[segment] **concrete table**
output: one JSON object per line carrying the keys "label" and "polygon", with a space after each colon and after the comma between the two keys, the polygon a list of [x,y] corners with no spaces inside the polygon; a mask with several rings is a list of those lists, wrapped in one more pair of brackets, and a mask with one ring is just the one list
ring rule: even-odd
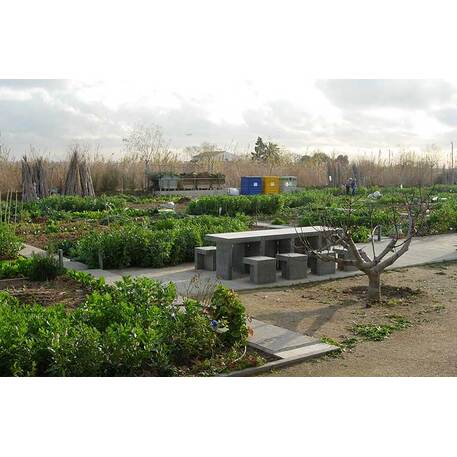
{"label": "concrete table", "polygon": [[321,227],[306,227],[292,227],[279,229],[259,230],[240,232],[236,232],[213,234],[206,235],[205,239],[216,243],[216,273],[220,278],[230,280],[247,273],[246,269],[247,265],[243,264],[243,257],[262,256],[275,257],[277,253],[290,253],[294,252],[295,240],[299,238],[306,238],[314,249],[318,249],[321,247],[323,234],[329,228]]}

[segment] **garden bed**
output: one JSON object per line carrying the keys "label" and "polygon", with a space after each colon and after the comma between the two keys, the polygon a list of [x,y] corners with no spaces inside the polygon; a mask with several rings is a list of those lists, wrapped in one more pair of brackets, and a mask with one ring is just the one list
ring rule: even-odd
{"label": "garden bed", "polygon": [[89,291],[81,285],[81,283],[65,275],[62,275],[51,281],[32,281],[25,278],[17,278],[0,280],[0,291],[6,291],[11,295],[19,299],[21,303],[30,304],[38,304],[44,306],[49,306],[57,304],[63,304],[66,309],[73,309],[80,305],[85,299]]}
{"label": "garden bed", "polygon": [[163,284],[146,278],[132,279],[126,278],[110,286],[82,272],[69,272],[49,282],[36,282],[15,278],[3,281],[0,290],[0,376],[211,376],[258,366],[266,362],[258,351],[246,350],[248,330],[244,308],[235,293],[220,286],[216,287],[208,303],[203,304],[193,299],[177,300],[175,285]]}

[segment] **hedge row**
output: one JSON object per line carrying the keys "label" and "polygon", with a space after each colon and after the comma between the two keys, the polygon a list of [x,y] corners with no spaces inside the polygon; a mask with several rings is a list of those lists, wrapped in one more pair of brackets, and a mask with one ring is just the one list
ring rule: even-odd
{"label": "hedge row", "polygon": [[193,218],[189,217],[181,219],[177,218],[167,218],[143,225],[135,224],[114,227],[102,232],[93,232],[80,239],[76,246],[76,255],[78,259],[92,267],[99,267],[99,253],[102,253],[104,268],[123,268],[131,266],[150,267],[160,268],[169,265],[174,265],[188,261],[192,261],[194,257],[194,248],[205,244],[204,236],[209,233],[216,233],[240,231],[249,229],[249,221],[245,218],[236,218],[205,216]]}

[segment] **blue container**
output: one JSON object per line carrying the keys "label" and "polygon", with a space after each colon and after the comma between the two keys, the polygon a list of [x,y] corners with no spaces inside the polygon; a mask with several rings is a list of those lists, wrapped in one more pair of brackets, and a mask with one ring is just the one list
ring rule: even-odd
{"label": "blue container", "polygon": [[263,182],[262,177],[252,176],[245,176],[241,178],[240,195],[255,195],[262,194]]}

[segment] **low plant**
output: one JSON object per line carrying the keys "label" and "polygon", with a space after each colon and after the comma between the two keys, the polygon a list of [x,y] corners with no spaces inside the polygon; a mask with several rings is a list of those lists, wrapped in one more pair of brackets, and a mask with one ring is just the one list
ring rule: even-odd
{"label": "low plant", "polygon": [[18,256],[19,252],[22,247],[22,243],[19,237],[15,233],[12,227],[5,223],[0,223],[0,260],[7,260],[16,258]]}
{"label": "low plant", "polygon": [[48,254],[42,255],[37,254],[33,254],[26,266],[25,273],[28,278],[34,281],[49,281],[54,279],[63,272],[59,265],[58,261],[56,257]]}
{"label": "low plant", "polygon": [[361,324],[354,324],[351,330],[354,335],[362,337],[367,340],[374,341],[380,341],[386,338],[391,335],[393,331],[403,329],[409,327],[412,323],[402,316],[394,315],[386,316],[390,323],[378,324],[373,323]]}

